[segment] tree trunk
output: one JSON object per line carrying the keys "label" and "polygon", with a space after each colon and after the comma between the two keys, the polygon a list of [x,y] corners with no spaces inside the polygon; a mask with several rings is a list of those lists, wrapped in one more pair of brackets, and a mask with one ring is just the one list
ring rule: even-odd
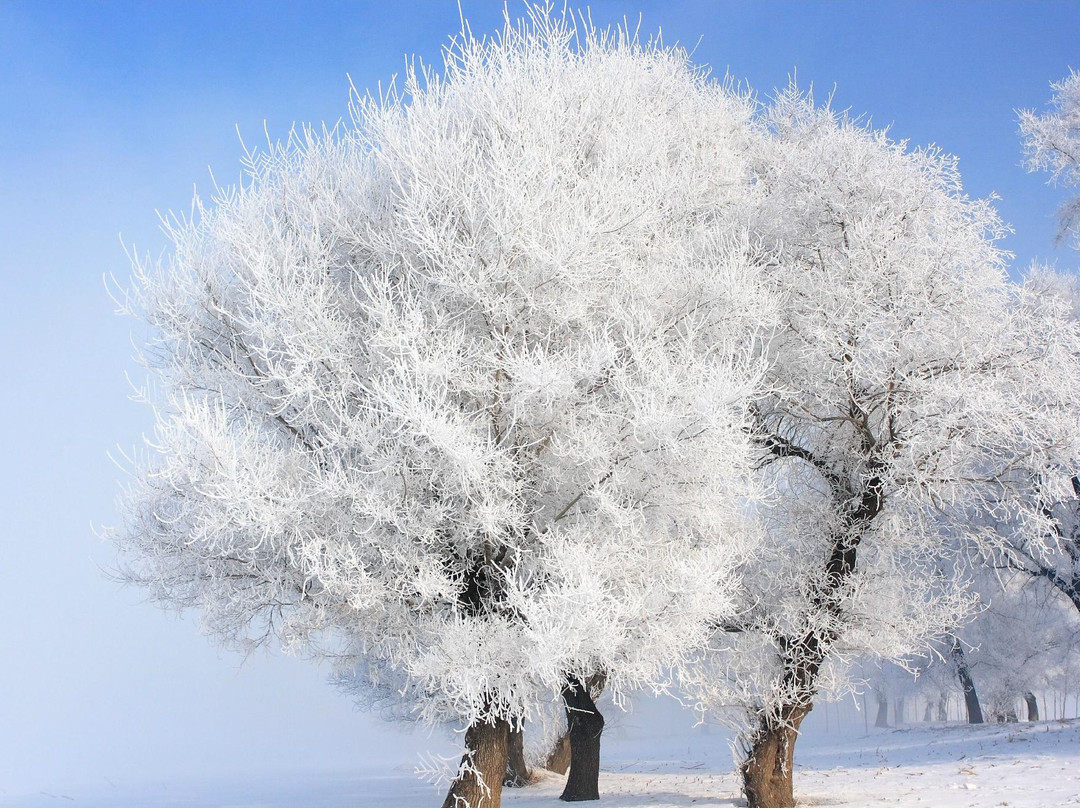
{"label": "tree trunk", "polygon": [[1038,702],[1033,692],[1027,691],[1024,695],[1027,711],[1027,720],[1031,722],[1035,722],[1039,721],[1039,713]]}
{"label": "tree trunk", "polygon": [[905,723],[905,697],[899,697],[894,702],[894,725],[898,727]]}
{"label": "tree trunk", "polygon": [[498,719],[493,723],[475,723],[468,728],[465,737],[466,751],[462,759],[458,774],[445,798],[442,808],[500,808],[503,779],[507,769],[508,747],[510,727],[506,720]]}
{"label": "tree trunk", "polygon": [[793,793],[793,771],[794,749],[800,724],[812,708],[812,704],[800,705],[789,705],[782,708],[777,716],[764,717],[758,730],[753,737],[747,758],[740,766],[748,808],[792,808],[795,804]]}
{"label": "tree trunk", "polygon": [[549,770],[559,774],[565,774],[570,766],[571,758],[571,750],[569,734],[564,732],[556,742],[552,750],[549,754],[545,762],[544,767]]}
{"label": "tree trunk", "polygon": [[[820,668],[841,635],[837,629],[815,630],[811,619],[804,633],[794,636],[776,635],[782,670],[779,681],[780,692],[791,694],[787,704],[760,713],[757,731],[750,740],[747,758],[740,767],[749,808],[790,808],[794,806],[793,785],[794,748],[800,725],[813,706]],[[860,541],[881,511],[884,501],[882,475],[885,465],[876,455],[876,450],[867,445],[866,477],[855,495],[830,472],[825,475],[837,504],[844,507],[842,522],[835,534],[824,565],[824,576],[809,592],[809,605],[813,612],[845,622],[846,614],[844,594],[855,571]],[[782,437],[769,435],[765,441],[766,448],[778,457],[801,457],[820,470],[824,467],[811,453]]]}
{"label": "tree trunk", "polygon": [[967,711],[969,724],[983,724],[984,720],[978,695],[965,658],[962,648],[958,639],[954,638],[952,653],[963,692]]}
{"label": "tree trunk", "polygon": [[943,693],[938,700],[937,717],[940,722],[948,722],[948,701],[946,696]]}
{"label": "tree trunk", "polygon": [[571,756],[568,779],[560,799],[566,801],[599,800],[598,784],[600,760],[600,739],[604,725],[604,719],[596,707],[587,685],[571,675],[562,693],[566,708]]}
{"label": "tree trunk", "polygon": [[931,701],[927,700],[925,707],[923,719],[924,722],[931,722],[933,719],[933,706]]}
{"label": "tree trunk", "polygon": [[883,695],[877,694],[877,712],[875,722],[875,728],[885,728],[889,727],[887,718],[888,714],[888,699]]}
{"label": "tree trunk", "polygon": [[[555,743],[545,761],[544,768],[559,774],[566,774],[571,762],[571,746],[569,732],[564,732]],[[595,673],[586,679],[586,684],[589,694],[594,702],[599,699],[606,686],[606,673]]]}
{"label": "tree trunk", "polygon": [[524,733],[522,728],[516,729],[510,728],[508,739],[508,760],[503,785],[512,788],[517,788],[530,785],[536,781],[526,763],[524,753]]}

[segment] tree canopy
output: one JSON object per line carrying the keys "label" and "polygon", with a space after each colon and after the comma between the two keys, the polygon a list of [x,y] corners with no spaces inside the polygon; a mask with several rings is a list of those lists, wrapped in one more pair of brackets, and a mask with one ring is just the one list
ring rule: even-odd
{"label": "tree canopy", "polygon": [[737,609],[737,570],[757,544],[749,506],[757,497],[747,408],[764,373],[746,335],[769,324],[773,305],[757,282],[744,232],[729,223],[750,192],[751,103],[692,67],[681,50],[638,41],[622,30],[603,35],[540,12],[484,42],[463,34],[446,52],[443,73],[410,71],[401,93],[355,98],[351,123],[326,132],[307,129],[246,158],[247,180],[168,225],[174,251],[164,264],[139,261],[127,308],[154,328],[145,359],[156,380],[157,435],[126,496],[127,523],[115,534],[130,558],[130,575],[166,604],[198,607],[207,630],[244,645],[280,638],[287,648],[338,658],[364,699],[387,699],[420,718],[477,726],[520,721],[569,682],[602,672],[616,692],[653,682]]}

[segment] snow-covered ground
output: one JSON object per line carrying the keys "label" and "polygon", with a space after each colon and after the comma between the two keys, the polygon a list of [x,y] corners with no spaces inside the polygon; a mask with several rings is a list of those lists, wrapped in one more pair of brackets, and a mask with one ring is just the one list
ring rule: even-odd
{"label": "snow-covered ground", "polygon": [[[927,724],[889,730],[823,732],[818,726],[802,737],[797,752],[796,793],[803,805],[860,808],[871,806],[933,806],[937,808],[1050,808],[1080,804],[1080,720],[1004,725]],[[311,774],[292,776],[285,772],[254,782],[163,783],[138,789],[107,786],[96,790],[47,793],[24,797],[0,797],[3,808],[289,808],[433,808],[440,804],[442,790],[420,780],[405,766],[384,775]],[[601,805],[610,808],[677,808],[743,805],[725,734],[713,728],[644,739],[616,725],[605,754]],[[549,774],[531,789],[505,791],[503,804],[509,808],[536,808],[556,805],[563,778]]]}

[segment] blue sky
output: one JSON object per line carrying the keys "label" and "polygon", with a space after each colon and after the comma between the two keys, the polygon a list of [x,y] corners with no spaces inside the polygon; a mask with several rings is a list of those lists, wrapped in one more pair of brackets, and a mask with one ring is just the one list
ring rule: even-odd
{"label": "blue sky", "polygon": [[[0,399],[0,423],[6,431],[0,477],[0,564],[5,572],[6,607],[0,610],[0,637],[6,638],[0,677],[0,796],[76,781],[165,780],[192,772],[251,774],[270,768],[348,767],[375,744],[379,763],[411,765],[425,738],[401,735],[372,717],[360,715],[323,682],[326,673],[303,661],[258,657],[245,662],[198,637],[193,620],[163,614],[142,602],[143,594],[111,583],[102,572],[116,563],[110,548],[94,537],[90,525],[110,522],[120,473],[105,456],[110,447],[135,445],[148,425],[147,413],[126,399],[133,324],[115,317],[101,277],[111,272],[123,283],[129,271],[120,240],[157,255],[164,247],[154,210],[187,209],[194,186],[209,187],[208,166],[223,183],[238,173],[238,127],[248,141],[284,136],[293,122],[334,121],[346,114],[349,75],[362,91],[400,71],[409,52],[436,63],[440,48],[460,24],[454,0],[378,2],[61,2],[0,0],[0,355],[7,394]],[[1023,172],[1013,109],[1046,105],[1050,83],[1080,64],[1080,5],[1061,2],[752,3],[607,0],[590,4],[600,25],[627,18],[695,49],[693,57],[767,95],[797,70],[798,81],[906,139],[956,152],[970,195],[1001,194],[998,209],[1016,231],[1003,245],[1016,253],[1018,272],[1036,257],[1074,267],[1075,255],[1053,249],[1054,212],[1064,193]],[[462,1],[475,33],[494,31],[501,20],[502,2]]]}

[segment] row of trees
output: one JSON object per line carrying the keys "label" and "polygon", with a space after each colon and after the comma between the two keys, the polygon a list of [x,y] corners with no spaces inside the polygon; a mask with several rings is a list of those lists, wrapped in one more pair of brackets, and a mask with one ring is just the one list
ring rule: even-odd
{"label": "row of trees", "polygon": [[155,337],[142,357],[155,376],[156,439],[136,465],[115,537],[130,559],[127,574],[167,605],[198,608],[210,633],[247,647],[279,639],[290,649],[337,660],[340,681],[362,700],[402,716],[462,726],[466,750],[444,807],[498,808],[504,772],[524,726],[556,698],[565,703],[572,761],[564,799],[596,799],[602,719],[593,701],[600,686],[622,695],[671,683],[741,728],[745,790],[752,808],[793,805],[792,760],[798,729],[824,683],[834,686],[855,657],[903,658],[948,635],[977,609],[969,583],[975,555],[1015,567],[1067,555],[1078,430],[1079,335],[1058,295],[1007,283],[994,209],[963,195],[953,159],[934,150],[913,150],[790,89],[765,107],[689,64],[686,53],[618,31],[601,32],[541,8],[487,41],[464,34],[447,49],[443,72],[410,72],[400,93],[354,100],[350,126],[300,133],[247,159],[248,180],[168,225],[175,249],[164,264],[139,260],[122,308],[151,324]]}
{"label": "row of trees", "polygon": [[869,684],[871,709],[869,719],[879,726],[918,720],[945,720],[950,717],[974,723],[1045,719],[1077,714],[1071,703],[1080,679],[1080,634],[1077,630],[1075,609],[1070,602],[1043,582],[1010,572],[991,570],[977,585],[981,606],[975,620],[957,627],[953,636],[943,638],[924,654],[902,660],[900,665],[869,666],[860,676]]}

